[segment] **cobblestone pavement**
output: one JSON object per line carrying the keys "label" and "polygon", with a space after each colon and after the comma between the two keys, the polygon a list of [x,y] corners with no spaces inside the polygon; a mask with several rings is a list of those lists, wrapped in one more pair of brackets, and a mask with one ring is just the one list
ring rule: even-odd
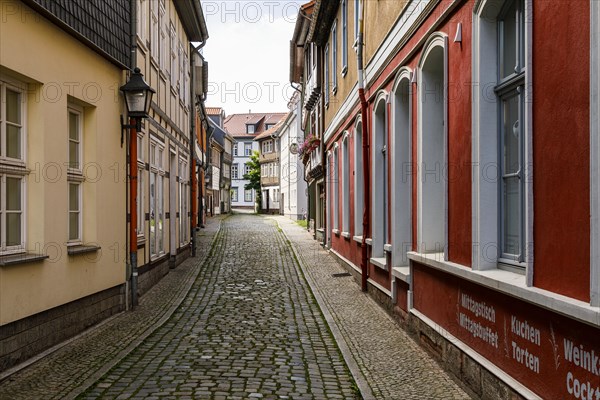
{"label": "cobblestone pavement", "polygon": [[190,258],[173,270],[141,298],[139,305],[134,312],[124,312],[91,329],[83,334],[65,343],[57,350],[36,362],[0,381],[0,400],[11,400],[72,399],[95,382],[153,331],[157,326],[161,326],[183,300],[200,269],[203,260],[207,258],[214,238],[220,226],[222,218],[211,218],[204,229],[200,230],[197,235],[197,258]]}
{"label": "cobblestone pavement", "polygon": [[333,278],[333,274],[346,272],[333,257],[316,242],[306,230],[294,222],[284,217],[273,217],[293,245],[303,271],[328,321],[334,335],[346,359],[365,398],[409,400],[407,399],[470,399],[471,397],[457,385],[441,367],[402,330],[375,301],[365,294],[350,276]]}
{"label": "cobblestone pavement", "polygon": [[253,215],[237,215],[224,221],[210,256],[202,268],[188,295],[169,320],[79,398],[84,399],[155,399],[160,398],[201,399],[356,399],[352,377],[305,280],[301,275],[291,248],[273,221]]}

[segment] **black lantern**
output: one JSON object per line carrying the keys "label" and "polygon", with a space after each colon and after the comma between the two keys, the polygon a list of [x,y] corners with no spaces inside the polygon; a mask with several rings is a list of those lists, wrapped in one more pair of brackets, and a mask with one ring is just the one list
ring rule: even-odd
{"label": "black lantern", "polygon": [[149,116],[149,112],[152,96],[155,92],[144,80],[139,68],[136,67],[130,77],[129,81],[120,88],[124,95],[129,118],[146,118]]}

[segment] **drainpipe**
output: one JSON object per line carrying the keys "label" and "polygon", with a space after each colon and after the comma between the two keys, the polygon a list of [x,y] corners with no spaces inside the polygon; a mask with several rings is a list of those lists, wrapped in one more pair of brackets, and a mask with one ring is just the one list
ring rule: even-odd
{"label": "drainpipe", "polygon": [[[130,269],[131,269],[129,278],[131,293],[131,310],[138,305],[138,280],[137,257],[137,214],[137,167],[137,129],[131,129],[129,139],[130,143],[129,150],[130,180],[129,196],[126,188],[126,209],[129,204],[129,212],[130,216],[129,229]],[[136,66],[137,44],[137,26],[136,22],[137,18],[136,12],[137,8],[136,0],[130,0],[131,11],[130,32],[130,68],[132,72]],[[132,119],[128,122],[134,127],[136,121]]]}
{"label": "drainpipe", "polygon": [[364,42],[363,43],[364,33],[364,1],[360,1],[359,4],[360,9],[359,14],[359,29],[357,58],[358,74],[358,91],[361,107],[363,150],[364,203],[363,218],[363,236],[361,249],[362,253],[361,262],[361,290],[367,292],[368,268],[368,252],[366,240],[369,230],[370,199],[369,192],[370,194],[369,151],[368,118],[368,104],[365,96],[364,81],[363,50]]}
{"label": "drainpipe", "polygon": [[[198,199],[196,195],[196,186],[197,186],[195,177],[196,171],[195,155],[196,125],[196,110],[195,87],[196,75],[194,65],[194,60],[193,53],[197,53],[200,55],[199,50],[205,46],[206,42],[206,38],[204,38],[200,45],[196,47],[191,45],[192,52],[190,53],[189,64],[191,73],[190,92],[190,108],[190,128],[191,132],[190,141],[190,185],[194,188],[190,190],[190,206],[193,210],[194,201]],[[192,214],[190,220],[190,230],[191,252],[192,257],[196,257],[196,243],[195,232],[196,224]],[[201,209],[199,205],[197,209]]]}

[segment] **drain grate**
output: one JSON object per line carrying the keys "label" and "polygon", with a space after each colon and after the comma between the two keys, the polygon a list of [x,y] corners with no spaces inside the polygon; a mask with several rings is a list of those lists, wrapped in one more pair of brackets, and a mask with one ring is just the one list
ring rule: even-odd
{"label": "drain grate", "polygon": [[344,272],[340,273],[336,273],[332,274],[332,277],[336,278],[339,277],[347,277],[351,276],[351,274],[347,272]]}

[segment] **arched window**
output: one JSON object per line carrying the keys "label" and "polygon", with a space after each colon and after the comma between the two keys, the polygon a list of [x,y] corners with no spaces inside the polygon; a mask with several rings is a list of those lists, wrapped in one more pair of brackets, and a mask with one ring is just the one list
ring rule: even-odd
{"label": "arched window", "polygon": [[349,133],[345,131],[342,141],[342,228],[341,226],[342,236],[349,237],[350,227],[350,188],[349,184],[350,176],[350,162],[349,139]]}
{"label": "arched window", "polygon": [[392,148],[391,158],[392,166],[392,196],[391,200],[392,208],[392,261],[393,267],[408,266],[407,252],[412,249],[412,176],[413,170],[411,162],[411,136],[412,132],[411,125],[412,108],[411,104],[412,94],[410,81],[412,76],[410,70],[403,68],[398,75],[393,90],[392,104],[393,120],[393,132],[391,136]]}
{"label": "arched window", "polygon": [[363,222],[364,200],[364,183],[363,160],[362,122],[360,116],[356,122],[354,128],[354,235],[358,237],[363,235]]}
{"label": "arched window", "polygon": [[446,100],[447,84],[447,37],[439,33],[435,33],[428,41],[423,52],[419,65],[418,93],[419,97],[418,142],[418,156],[419,160],[418,171],[418,245],[420,253],[446,253],[446,226],[447,222],[446,207],[447,202],[446,195],[447,190],[444,174],[447,163],[446,155],[447,127],[447,104]]}
{"label": "arched window", "polygon": [[333,150],[333,164],[332,177],[333,199],[333,224],[332,228],[338,233],[340,228],[339,221],[339,192],[340,188],[339,173],[339,146],[335,142]]}
{"label": "arched window", "polygon": [[[388,174],[387,167],[387,116],[387,93],[381,92],[376,99],[374,107],[373,123],[372,158],[372,196],[371,217],[372,258],[381,259],[384,258],[384,246],[386,242],[388,229],[387,224],[387,208],[388,204],[387,197],[388,196],[387,179]],[[386,262],[379,260],[379,264]]]}

